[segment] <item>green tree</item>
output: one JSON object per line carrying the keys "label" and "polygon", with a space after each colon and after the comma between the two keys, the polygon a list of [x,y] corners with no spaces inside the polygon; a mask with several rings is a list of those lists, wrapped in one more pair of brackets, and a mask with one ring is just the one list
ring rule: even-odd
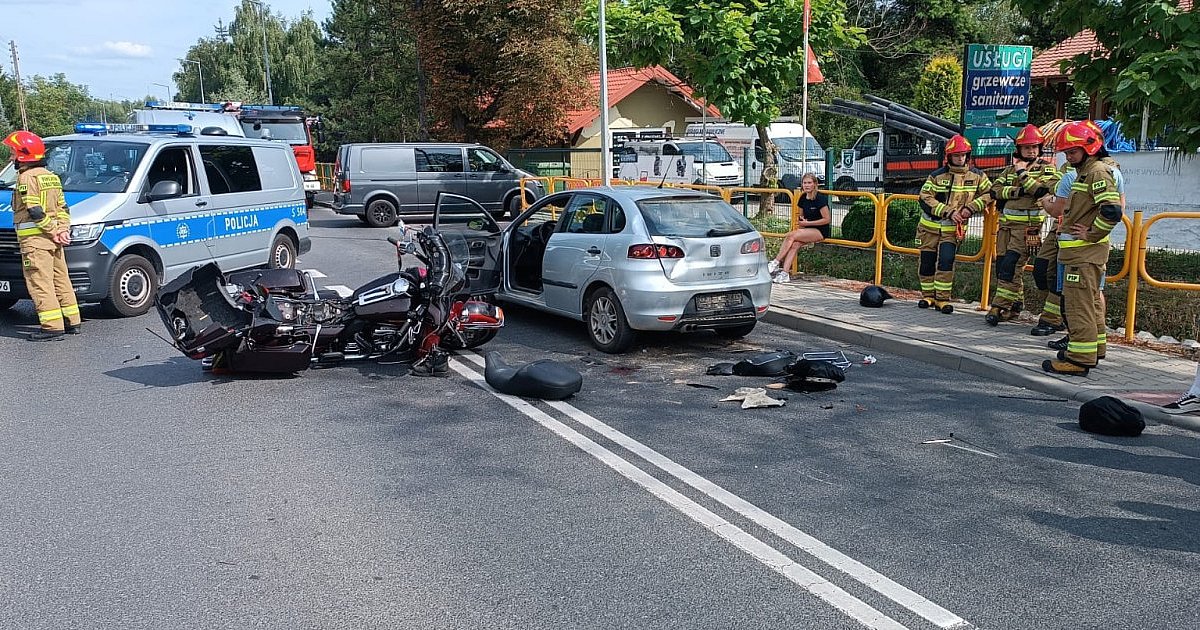
{"label": "green tree", "polygon": [[341,142],[369,142],[414,140],[422,138],[418,102],[418,77],[415,38],[409,19],[410,3],[398,0],[333,0],[331,16],[322,24],[327,35],[319,51],[318,82],[311,96],[316,108],[325,117],[329,146],[322,147],[326,152]]}
{"label": "green tree", "polygon": [[[607,5],[608,38],[617,53],[640,67],[660,64],[673,69],[707,101],[719,107],[726,118],[756,126],[763,147],[772,147],[765,128],[779,115],[787,97],[801,80],[804,60],[802,24],[803,0],[746,0],[736,3],[698,3],[693,0],[634,0]],[[862,30],[846,25],[844,0],[817,0],[812,3],[810,44],[818,56],[838,48],[854,46],[862,41]],[[766,151],[761,185],[773,185],[777,177],[774,150]],[[588,34],[596,34],[596,5],[591,5],[580,25]],[[773,205],[773,195],[763,197],[760,213]]]}
{"label": "green tree", "polygon": [[1183,154],[1193,154],[1200,146],[1200,100],[1194,96],[1200,89],[1200,14],[1181,12],[1177,0],[1148,0],[1140,2],[1110,2],[1106,0],[1014,0],[1026,16],[1039,15],[1071,27],[1077,32],[1086,28],[1095,32],[1105,51],[1079,55],[1063,64],[1072,77],[1078,92],[1103,94],[1113,105],[1119,119],[1130,128],[1140,127],[1143,108],[1150,109],[1148,125],[1151,134],[1161,135],[1167,145],[1174,146]]}
{"label": "green tree", "polygon": [[70,83],[64,74],[60,73],[49,77],[37,75],[30,78],[26,86],[26,107],[29,120],[30,130],[42,136],[61,135],[71,133],[77,121],[93,119],[98,112],[85,86]]}
{"label": "green tree", "polygon": [[554,145],[565,140],[565,114],[588,98],[586,75],[594,66],[592,53],[576,35],[573,25],[583,0],[422,0],[414,14],[421,61],[429,92],[428,105],[434,134],[445,139],[486,142],[497,147]]}
{"label": "green tree", "polygon": [[963,68],[956,57],[940,56],[930,60],[915,85],[912,106],[917,109],[948,120],[958,120],[960,116],[962,97]]}

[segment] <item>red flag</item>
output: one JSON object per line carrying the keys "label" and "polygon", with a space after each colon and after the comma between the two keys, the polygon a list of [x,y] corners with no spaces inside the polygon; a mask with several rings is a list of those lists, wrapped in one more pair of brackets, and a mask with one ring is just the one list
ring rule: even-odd
{"label": "red flag", "polygon": [[816,58],[812,50],[810,48],[807,52],[807,56],[808,74],[807,79],[808,83],[821,83],[825,80],[820,69]]}

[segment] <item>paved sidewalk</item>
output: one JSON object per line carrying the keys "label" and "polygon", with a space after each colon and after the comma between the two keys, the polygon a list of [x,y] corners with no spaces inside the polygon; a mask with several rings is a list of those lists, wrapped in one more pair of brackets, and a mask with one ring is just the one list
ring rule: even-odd
{"label": "paved sidewalk", "polygon": [[857,290],[849,287],[858,284],[834,279],[803,276],[787,284],[773,285],[772,302],[766,320],[835,341],[876,349],[1020,387],[1081,402],[1105,395],[1117,396],[1140,408],[1147,420],[1200,431],[1200,415],[1171,416],[1157,407],[1174,400],[1191,386],[1197,363],[1179,356],[1109,342],[1106,359],[1086,377],[1070,377],[1043,373],[1041,362],[1055,355],[1045,343],[1061,336],[1035,337],[1028,334],[1035,321],[1030,314],[1022,314],[1022,319],[992,327],[986,325],[977,304],[956,303],[952,315],[917,308],[915,300],[892,299],[881,309],[859,307]]}

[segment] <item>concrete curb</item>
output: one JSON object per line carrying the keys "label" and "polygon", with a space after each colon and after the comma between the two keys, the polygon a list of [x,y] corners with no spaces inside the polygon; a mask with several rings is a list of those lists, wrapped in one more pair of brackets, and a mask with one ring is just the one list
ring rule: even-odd
{"label": "concrete curb", "polygon": [[[804,313],[789,308],[772,305],[763,319],[770,323],[832,340],[878,350],[1009,385],[1061,397],[1080,403],[1111,394],[1070,384],[1011,363],[932,342],[917,340],[840,321],[824,315],[820,318],[806,317]],[[1159,407],[1135,400],[1121,399],[1141,411],[1145,420],[1200,432],[1200,417],[1193,415],[1180,416],[1168,414]]]}

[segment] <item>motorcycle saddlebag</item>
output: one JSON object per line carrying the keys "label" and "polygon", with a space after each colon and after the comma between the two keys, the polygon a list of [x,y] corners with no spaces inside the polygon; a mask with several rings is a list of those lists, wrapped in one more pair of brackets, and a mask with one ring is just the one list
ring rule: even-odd
{"label": "motorcycle saddlebag", "polygon": [[155,297],[155,305],[166,328],[177,348],[191,358],[202,358],[224,348],[231,347],[238,342],[238,334],[250,325],[252,318],[250,313],[235,306],[224,291],[225,280],[216,264],[210,263],[189,270],[159,289]]}
{"label": "motorcycle saddlebag", "polygon": [[301,271],[294,269],[251,269],[231,273],[226,276],[230,283],[242,286],[255,285],[262,287],[273,293],[286,293],[296,295],[306,294],[309,290]]}
{"label": "motorcycle saddlebag", "polygon": [[236,351],[227,354],[228,367],[232,372],[247,373],[290,374],[308,369],[312,358],[311,345],[305,342],[297,342],[284,346],[268,346],[256,345],[252,350],[244,345]]}

